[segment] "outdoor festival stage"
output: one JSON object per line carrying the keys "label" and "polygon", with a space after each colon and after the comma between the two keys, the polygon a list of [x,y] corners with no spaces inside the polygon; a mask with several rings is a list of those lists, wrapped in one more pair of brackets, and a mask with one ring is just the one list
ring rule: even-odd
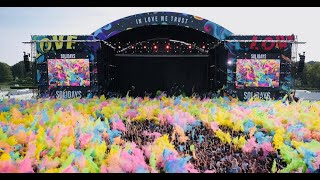
{"label": "outdoor festival stage", "polygon": [[[290,91],[292,85],[291,62],[295,36],[275,36],[237,35],[221,26],[203,18],[187,14],[168,12],[151,12],[126,17],[107,24],[89,35],[32,35],[32,48],[31,57],[35,56],[37,80],[40,98],[26,100],[8,99],[0,100],[0,172],[9,173],[247,173],[264,173],[313,172],[320,171],[320,102],[308,102],[268,101],[250,98],[255,95],[263,99],[279,99]],[[229,94],[240,99],[224,97],[212,98],[201,98],[194,96],[170,95],[172,88],[176,88],[187,95],[215,91],[223,88]],[[106,97],[110,92],[121,93],[124,97]],[[145,95],[159,90],[163,91],[154,97]],[[134,97],[125,96],[129,90]]]}
{"label": "outdoor festival stage", "polygon": [[174,89],[178,90],[189,96],[195,93],[202,94],[208,92],[216,92],[222,89],[230,95],[246,101],[254,96],[264,99],[280,99],[289,92],[293,85],[293,79],[291,73],[291,64],[292,48],[295,41],[295,35],[281,36],[235,35],[230,31],[215,23],[197,16],[171,12],[149,12],[126,17],[110,23],[97,30],[90,35],[59,36],[55,35],[32,35],[33,54],[36,54],[37,83],[41,97],[70,98],[83,97],[114,93],[120,93],[123,97],[130,90],[133,96],[143,96],[147,94],[155,95],[158,90],[166,92],[170,95]]}

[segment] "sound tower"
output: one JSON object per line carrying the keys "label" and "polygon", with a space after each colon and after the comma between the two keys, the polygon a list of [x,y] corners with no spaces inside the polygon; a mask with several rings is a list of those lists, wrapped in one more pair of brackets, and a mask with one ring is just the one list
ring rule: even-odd
{"label": "sound tower", "polygon": [[25,72],[30,72],[30,66],[29,55],[27,55],[24,51],[23,60],[24,58]]}
{"label": "sound tower", "polygon": [[299,54],[299,58],[300,58],[298,66],[298,71],[299,73],[303,72],[304,67],[305,63],[305,52],[302,53],[304,54]]}

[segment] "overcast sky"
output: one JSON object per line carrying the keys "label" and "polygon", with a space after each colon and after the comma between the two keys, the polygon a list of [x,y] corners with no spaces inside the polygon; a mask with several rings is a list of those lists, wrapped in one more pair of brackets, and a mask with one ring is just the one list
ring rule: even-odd
{"label": "overcast sky", "polygon": [[155,11],[163,11],[180,12],[198,16],[212,21],[226,28],[237,35],[289,35],[293,34],[298,35],[298,40],[308,43],[298,46],[298,52],[306,51],[306,61],[315,60],[320,62],[320,37],[318,33],[320,33],[320,26],[318,22],[320,17],[320,8],[308,8],[304,7],[290,8],[270,7],[272,8],[262,7],[250,7],[246,8],[240,7],[208,7],[204,8],[194,7],[108,7],[96,8],[92,7],[84,8],[42,7],[33,8],[27,7],[8,7],[6,8],[0,7],[0,34],[1,38],[0,49],[0,61],[5,62],[12,65],[22,60],[23,51],[30,52],[30,45],[21,44],[24,41],[30,41],[32,35],[86,35],[90,34],[99,28],[115,20],[134,14]]}

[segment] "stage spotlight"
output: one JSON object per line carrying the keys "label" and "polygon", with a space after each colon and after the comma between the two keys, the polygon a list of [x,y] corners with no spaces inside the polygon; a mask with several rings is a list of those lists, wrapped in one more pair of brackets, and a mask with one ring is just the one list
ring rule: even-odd
{"label": "stage spotlight", "polygon": [[193,46],[189,45],[188,48],[191,49],[192,47]]}
{"label": "stage spotlight", "polygon": [[205,45],[203,45],[202,48],[205,49]]}
{"label": "stage spotlight", "polygon": [[122,46],[118,46],[119,50],[121,47]]}
{"label": "stage spotlight", "polygon": [[170,48],[170,46],[168,45],[166,45],[166,49],[169,50]]}
{"label": "stage spotlight", "polygon": [[146,46],[144,46],[144,49],[146,49]]}
{"label": "stage spotlight", "polygon": [[157,49],[157,46],[155,44],[154,49]]}
{"label": "stage spotlight", "polygon": [[232,65],[232,61],[230,59],[227,63],[228,65]]}

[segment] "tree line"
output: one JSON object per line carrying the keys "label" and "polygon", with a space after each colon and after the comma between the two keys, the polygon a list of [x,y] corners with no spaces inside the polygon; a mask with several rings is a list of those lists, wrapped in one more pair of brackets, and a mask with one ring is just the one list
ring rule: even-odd
{"label": "tree line", "polygon": [[296,88],[303,89],[320,90],[320,62],[311,61],[306,63],[305,63],[303,71],[300,73],[295,73],[295,82]]}
{"label": "tree line", "polygon": [[6,63],[0,62],[0,83],[13,83],[32,84],[33,82],[33,75],[31,71],[30,72],[26,72],[24,63],[25,62],[21,61],[11,66]]}

